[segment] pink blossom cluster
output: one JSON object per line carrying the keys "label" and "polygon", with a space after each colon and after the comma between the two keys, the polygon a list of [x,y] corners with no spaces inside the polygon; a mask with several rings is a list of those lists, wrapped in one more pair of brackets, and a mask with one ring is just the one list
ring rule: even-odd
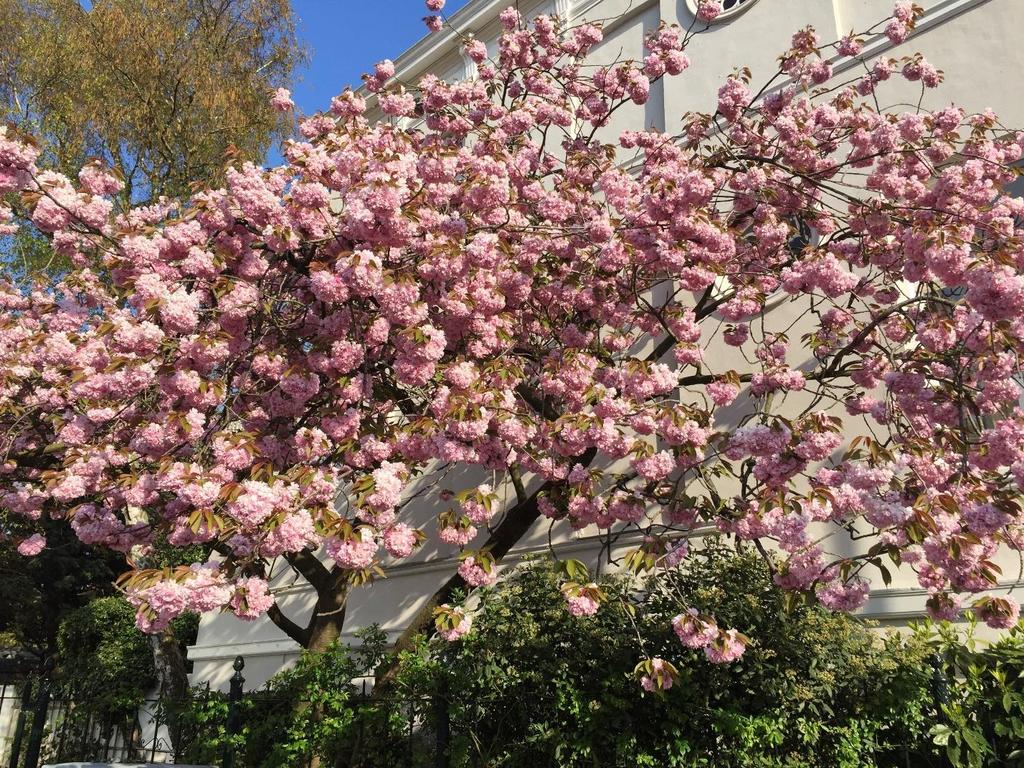
{"label": "pink blossom cluster", "polygon": [[45,537],[39,533],[35,533],[26,538],[19,543],[17,547],[17,552],[21,555],[27,557],[32,557],[41,553],[45,548],[47,543]]}
{"label": "pink blossom cluster", "polygon": [[271,104],[278,112],[288,112],[294,108],[294,102],[291,97],[291,92],[287,89],[282,87],[276,89],[273,94],[271,100]]}
{"label": "pink blossom cluster", "polygon": [[371,566],[378,552],[378,544],[371,529],[367,527],[361,527],[353,532],[351,536],[343,538],[332,538],[327,541],[326,550],[330,557],[342,568],[349,570],[363,570]]}
{"label": "pink blossom cluster", "polygon": [[489,586],[496,582],[497,576],[493,559],[488,554],[481,552],[467,553],[461,560],[458,570],[458,574],[468,586],[473,587]]}
{"label": "pink blossom cluster", "polygon": [[666,691],[672,688],[678,673],[670,663],[659,657],[655,657],[638,667],[643,673],[639,680],[643,690],[650,692]]}
{"label": "pink blossom cluster", "polygon": [[736,660],[744,653],[749,640],[735,629],[721,630],[713,618],[699,614],[695,609],[691,608],[685,612],[674,617],[672,621],[673,628],[680,640],[686,647],[703,650],[707,659],[713,663],[726,663]]}
{"label": "pink blossom cluster", "polygon": [[[231,606],[239,616],[247,614],[251,618],[266,612],[273,600],[267,591],[266,582],[258,577],[248,577],[240,580],[233,586],[216,564],[195,564],[190,567],[178,568],[174,574],[174,578],[155,582],[147,586],[141,585],[128,589],[127,597],[137,608],[137,625],[143,632],[157,632],[167,627],[172,619],[185,612],[203,613]],[[252,604],[258,611],[250,611],[245,595],[250,592],[254,595]]]}
{"label": "pink blossom cluster", "polygon": [[469,633],[472,625],[472,617],[462,608],[445,603],[439,606],[434,610],[435,626],[438,636],[448,642],[455,642]]}
{"label": "pink blossom cluster", "polygon": [[577,618],[591,616],[597,613],[604,598],[603,592],[596,583],[578,584],[570,582],[562,586],[562,591],[567,603],[568,613]]}

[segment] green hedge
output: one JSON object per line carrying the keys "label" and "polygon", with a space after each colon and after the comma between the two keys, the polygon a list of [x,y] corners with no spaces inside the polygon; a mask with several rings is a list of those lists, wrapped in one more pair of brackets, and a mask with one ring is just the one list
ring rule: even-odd
{"label": "green hedge", "polygon": [[[850,618],[805,605],[787,610],[783,595],[772,585],[762,560],[754,555],[735,556],[717,548],[692,558],[673,581],[652,581],[641,595],[632,592],[626,579],[608,577],[602,585],[610,599],[593,618],[575,618],[566,613],[556,571],[542,562],[519,570],[489,594],[475,619],[474,631],[462,641],[442,650],[431,667],[450,692],[453,732],[457,733],[456,766],[670,766],[763,767],[903,765],[903,746],[917,744],[926,728],[930,673],[925,642],[883,640]],[[716,615],[720,625],[737,628],[755,640],[740,661],[712,666],[700,652],[683,648],[669,625],[682,603]],[[643,693],[632,673],[639,656],[667,658],[681,671],[678,683],[664,694]]]}
{"label": "green hedge", "polygon": [[[449,765],[494,768],[681,766],[697,768],[870,768],[946,766],[981,768],[1024,765],[1018,746],[1024,743],[1024,639],[1017,630],[990,648],[975,643],[972,633],[925,622],[910,635],[883,637],[855,619],[791,601],[775,588],[762,558],[717,547],[691,555],[671,579],[653,579],[640,589],[622,576],[599,580],[608,600],[594,617],[575,618],[566,611],[559,572],[544,560],[520,566],[482,597],[470,635],[455,643],[428,642],[403,655],[397,679],[386,696],[364,698],[356,679],[371,672],[385,655],[383,635],[369,629],[359,651],[337,646],[322,654],[309,654],[244,701],[236,764],[248,768],[279,768],[307,765],[315,754],[324,766],[398,767],[435,765],[435,727],[445,711],[450,724]],[[682,604],[713,613],[721,626],[736,627],[754,640],[743,657],[733,664],[715,665],[680,644],[669,623]],[[183,713],[193,747],[183,758],[190,762],[217,762],[224,747],[225,696],[198,692]],[[665,693],[643,693],[633,672],[639,658],[656,656],[670,660],[681,672],[678,682]]]}

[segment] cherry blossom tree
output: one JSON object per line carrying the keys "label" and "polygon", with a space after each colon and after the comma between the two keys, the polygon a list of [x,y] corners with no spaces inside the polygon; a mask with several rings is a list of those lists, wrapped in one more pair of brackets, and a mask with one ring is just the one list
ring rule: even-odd
{"label": "cherry blossom tree", "polygon": [[[118,178],[93,165],[73,179],[36,168],[34,144],[9,130],[0,136],[0,189],[31,209],[32,221],[75,266],[57,287],[0,291],[0,501],[6,513],[30,520],[65,519],[81,540],[137,555],[157,541],[211,546],[211,562],[157,571],[137,568],[121,581],[145,630],[158,630],[183,611],[229,610],[246,619],[265,614],[298,643],[317,650],[339,636],[350,592],[431,537],[461,551],[461,563],[400,640],[431,627],[451,641],[471,630],[471,612],[451,597],[494,582],[496,565],[542,517],[553,525],[644,534],[624,563],[638,572],[673,568],[693,537],[726,536],[781,557],[774,578],[781,587],[837,610],[854,610],[867,599],[867,574],[889,560],[915,572],[937,617],[957,614],[962,597],[993,586],[999,547],[1024,547],[1019,496],[1024,477],[1024,421],[1017,378],[1024,346],[1024,261],[1019,200],[1004,193],[1024,144],[989,112],[879,110],[877,93],[892,76],[938,87],[942,74],[920,56],[871,61],[843,80],[832,63],[861,55],[862,36],[823,45],[810,27],[796,32],[771,90],[753,91],[745,70],[722,83],[715,114],[688,114],[678,135],[632,130],[605,144],[598,135],[616,109],[647,101],[652,81],[686,75],[688,42],[713,18],[718,4],[706,1],[690,30],[664,25],[647,37],[644,60],[596,65],[587,56],[602,39],[601,27],[503,11],[497,52],[468,41],[479,74],[471,81],[399,83],[389,61],[300,125],[301,139],[285,143],[281,168],[229,167],[224,188],[197,191],[190,199],[112,214]],[[682,642],[721,663],[739,657],[748,638],[682,606],[674,624]],[[305,627],[283,613],[268,590],[268,563],[282,558],[316,589],[317,605]],[[603,597],[579,562],[565,563],[567,608],[580,617],[598,611]],[[1019,610],[1012,598],[986,596],[966,607],[995,627],[1015,624]],[[907,37],[922,9],[903,1],[876,27],[898,43]],[[649,658],[637,667],[644,688],[671,686],[673,665]],[[430,495],[451,502],[436,524],[417,528],[417,506]],[[469,470],[492,480],[449,488]],[[368,121],[368,98],[393,120]],[[21,545],[29,557],[44,543],[32,537]],[[277,92],[274,106],[292,110],[289,94]]]}

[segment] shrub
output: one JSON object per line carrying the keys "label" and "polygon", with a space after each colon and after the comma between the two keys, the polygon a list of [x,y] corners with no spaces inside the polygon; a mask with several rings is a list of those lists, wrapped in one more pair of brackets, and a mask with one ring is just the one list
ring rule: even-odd
{"label": "shrub", "polygon": [[[368,629],[358,650],[336,644],[321,654],[305,652],[295,665],[243,700],[235,766],[277,768],[307,765],[315,755],[322,765],[399,768],[435,765],[435,739],[445,740],[436,725],[447,719],[449,763],[454,768],[495,768],[679,766],[698,768],[879,768],[927,767],[990,768],[1024,765],[1024,634],[1017,630],[987,648],[950,625],[921,624],[910,636],[880,635],[856,619],[789,598],[775,586],[762,558],[716,545],[691,556],[682,568],[639,584],[625,576],[605,576],[599,583],[608,600],[594,616],[575,618],[566,609],[561,574],[546,559],[524,564],[482,595],[471,633],[454,643],[421,642],[414,651],[402,653],[398,676],[385,695],[366,697],[357,681],[385,658],[385,638],[377,629]],[[715,665],[680,643],[670,626],[680,604],[714,613],[721,626],[735,627],[754,639],[743,656],[733,664]],[[193,745],[178,759],[217,764],[226,742],[227,703],[225,694],[196,691],[182,719]],[[633,672],[638,658],[665,657],[680,671],[676,684],[662,693],[644,693]]]}
{"label": "shrub", "polygon": [[927,622],[918,627],[918,635],[936,648],[940,662],[940,679],[943,683],[941,717],[931,730],[932,741],[955,767],[980,768],[989,766],[1024,767],[1024,638],[1019,625],[992,645],[982,645],[975,638],[973,621],[963,633],[955,627]]}
{"label": "shrub", "polygon": [[[240,730],[234,739],[235,765],[241,768],[291,768],[310,764],[315,755],[326,766],[425,765],[429,750],[409,741],[409,720],[404,703],[393,698],[376,700],[364,695],[363,685],[355,681],[371,672],[384,658],[387,637],[374,626],[360,633],[362,644],[354,649],[336,642],[323,652],[303,652],[294,666],[277,674],[260,690],[247,694],[239,706]],[[196,688],[178,714],[185,747],[177,759],[192,763],[219,763],[229,737],[226,730],[228,703],[226,694]]]}
{"label": "shrub", "polygon": [[61,623],[57,635],[58,664],[55,677],[59,697],[69,700],[69,706],[59,728],[62,736],[56,741],[63,745],[69,756],[79,756],[91,750],[95,742],[105,740],[113,727],[120,727],[124,733],[130,733],[139,707],[156,682],[156,672],[150,640],[135,627],[135,609],[121,597],[106,597],[94,600],[68,614]]}
{"label": "shrub", "polygon": [[57,638],[59,661],[56,678],[68,695],[77,701],[86,702],[94,713],[121,717],[132,715],[156,682],[156,673],[149,638],[136,629],[134,608],[121,597],[98,598],[69,613],[60,626]]}
{"label": "shrub", "polygon": [[[654,579],[638,592],[626,577],[606,577],[601,585],[610,599],[594,617],[575,618],[566,611],[556,571],[543,561],[519,568],[483,599],[470,636],[441,650],[433,661],[405,659],[420,679],[431,679],[423,668],[432,666],[435,690],[448,690],[455,766],[701,766],[757,768],[902,764],[904,744],[919,743],[926,729],[929,700],[928,644],[918,639],[880,638],[855,620],[808,605],[787,606],[760,558],[715,547],[692,556],[671,582]],[[757,639],[733,665],[710,665],[703,655],[682,646],[671,630],[671,619],[681,603],[714,613],[721,625],[735,627]],[[643,693],[632,673],[639,656],[659,656],[674,662],[681,674],[676,686],[662,694]]]}

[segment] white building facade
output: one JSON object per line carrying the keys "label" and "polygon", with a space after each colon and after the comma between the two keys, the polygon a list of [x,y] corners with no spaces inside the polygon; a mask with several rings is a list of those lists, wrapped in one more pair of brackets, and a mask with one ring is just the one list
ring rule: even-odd
{"label": "white building facade", "polygon": [[[893,0],[723,0],[724,12],[707,31],[694,37],[687,51],[693,65],[681,76],[656,83],[646,105],[617,111],[602,135],[609,140],[623,130],[653,128],[674,133],[688,111],[714,112],[719,85],[737,68],[748,66],[756,86],[777,72],[777,56],[788,48],[792,32],[811,24],[826,42],[873,26],[890,14]],[[1016,98],[1016,85],[1024,71],[1024,49],[1019,42],[1019,30],[1024,27],[1024,0],[916,0],[926,10],[910,40],[896,48],[882,35],[866,40],[864,59],[922,53],[947,75],[942,88],[925,93],[923,107],[934,108],[956,103],[970,110],[995,109],[1006,126],[1024,126],[1024,100]],[[245,657],[247,688],[257,687],[296,657],[300,649],[266,618],[247,624],[230,614],[204,615],[196,644],[189,649],[194,681],[225,689],[236,655]],[[343,640],[354,640],[354,631],[375,622],[395,638],[430,596],[457,568],[457,550],[432,540],[415,557],[386,569],[388,577],[354,590],[349,600]],[[526,19],[541,13],[556,13],[572,22],[602,21],[605,37],[591,58],[596,63],[642,58],[643,38],[663,21],[687,28],[694,22],[695,0],[519,0],[518,7]],[[511,0],[474,0],[451,16],[444,30],[429,36],[395,59],[398,79],[413,84],[427,72],[452,80],[474,76],[473,65],[461,52],[464,37],[474,36],[493,50],[500,28],[498,14]],[[564,523],[549,531],[549,521],[541,520],[504,561],[504,568],[531,554],[547,551],[551,534],[561,555],[599,564],[602,541],[593,531],[571,532]],[[910,572],[897,574],[890,585],[877,584],[862,614],[886,624],[899,624],[923,613],[925,595]],[[283,565],[274,581],[277,599],[285,614],[302,623],[313,609],[314,592]],[[895,83],[884,92],[889,102],[915,104],[922,95],[917,84]],[[1016,557],[1006,561],[1001,589],[1023,584]],[[837,62],[834,76],[847,80],[861,64],[849,60]],[[424,524],[439,512],[427,502],[422,510]],[[617,544],[626,548],[631,542],[627,536]]]}

